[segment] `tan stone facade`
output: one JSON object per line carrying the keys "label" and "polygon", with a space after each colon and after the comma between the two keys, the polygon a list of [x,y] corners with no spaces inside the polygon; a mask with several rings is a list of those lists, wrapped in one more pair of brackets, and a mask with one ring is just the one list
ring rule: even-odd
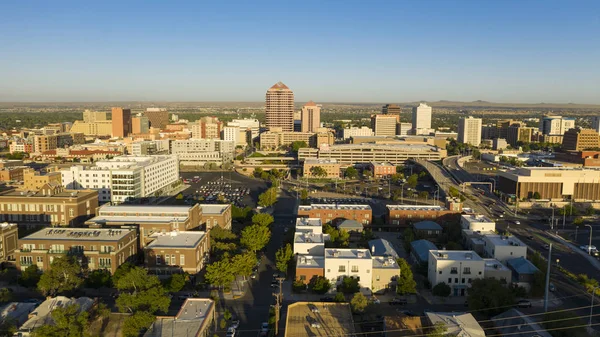
{"label": "tan stone facade", "polygon": [[29,191],[36,191],[46,184],[57,185],[61,185],[61,174],[58,172],[50,172],[44,175],[37,173],[34,169],[28,168],[23,171],[23,189]]}
{"label": "tan stone facade", "polygon": [[13,261],[14,259],[14,254],[18,244],[18,229],[17,224],[12,223],[0,223],[0,262]]}
{"label": "tan stone facade", "polygon": [[208,233],[204,232],[186,231],[175,232],[162,234],[157,233],[152,236],[153,241],[144,247],[145,267],[151,272],[158,274],[170,274],[184,272],[195,274],[201,271],[208,260],[210,249],[210,241]]}
{"label": "tan stone facade", "polygon": [[596,131],[592,129],[582,129],[576,128],[568,130],[564,135],[562,142],[562,149],[568,151],[582,151],[588,149],[596,149],[600,147],[600,134]]}
{"label": "tan stone facade", "polygon": [[28,168],[26,167],[20,166],[22,167],[9,167],[0,169],[0,181],[6,181],[4,182],[13,181],[23,181],[23,171]]}
{"label": "tan stone facade", "polygon": [[27,225],[42,225],[65,226],[82,224],[87,219],[94,215],[94,211],[98,206],[98,192],[95,190],[66,190],[61,186],[53,186],[45,185],[39,190],[34,192],[30,191],[6,191],[0,194],[0,222],[4,221]]}
{"label": "tan stone facade", "polygon": [[301,132],[317,132],[317,130],[320,126],[320,115],[321,107],[317,105],[312,101],[310,101],[304,105],[301,112]]}
{"label": "tan stone facade", "polygon": [[226,229],[231,229],[232,221],[232,209],[231,204],[200,204],[202,211],[201,221],[207,231],[217,226]]}
{"label": "tan stone facade", "polygon": [[314,167],[319,167],[323,169],[326,173],[326,177],[318,177],[321,178],[340,178],[340,165],[337,161],[333,160],[316,160],[308,159],[304,161],[303,170],[303,177],[317,177],[312,174],[311,169]]}
{"label": "tan stone facade", "polygon": [[64,256],[68,254],[73,256],[86,268],[90,270],[105,269],[113,273],[123,263],[134,260],[137,253],[137,233],[135,229],[94,229],[72,228],[46,228],[18,240],[18,248],[15,252],[16,267],[23,270],[32,265],[37,265],[41,271],[50,269],[53,259]]}

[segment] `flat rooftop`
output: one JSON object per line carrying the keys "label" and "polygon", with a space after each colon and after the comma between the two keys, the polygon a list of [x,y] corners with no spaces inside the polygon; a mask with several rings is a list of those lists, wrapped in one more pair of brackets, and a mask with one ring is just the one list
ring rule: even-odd
{"label": "flat rooftop", "polygon": [[371,207],[368,205],[343,204],[342,204],[310,204],[312,205],[299,206],[299,210],[309,210],[313,209],[318,210],[371,210]]}
{"label": "flat rooftop", "polygon": [[490,242],[495,246],[519,246],[526,247],[526,245],[520,240],[517,237],[513,236],[507,236],[495,234],[493,235],[487,235],[483,236],[483,240],[486,240]]}
{"label": "flat rooftop", "polygon": [[203,214],[223,214],[227,209],[231,207],[231,204],[200,204],[201,209]]}
{"label": "flat rooftop", "polygon": [[324,243],[324,239],[323,234],[317,234],[309,232],[310,233],[296,232],[294,236],[294,243]]}
{"label": "flat rooftop", "polygon": [[88,223],[92,223],[101,224],[114,223],[137,224],[142,224],[146,223],[155,224],[169,224],[177,221],[183,223],[189,218],[186,216],[167,217],[161,216],[136,216],[132,215],[130,216],[98,216],[85,221]]}
{"label": "flat rooftop", "polygon": [[441,206],[427,205],[387,205],[388,210],[400,211],[404,210],[405,211],[409,210],[416,211],[444,211],[449,210],[446,208]]}
{"label": "flat rooftop", "polygon": [[322,222],[320,218],[297,218],[296,221],[296,230],[300,227],[322,227]]}
{"label": "flat rooftop", "polygon": [[296,254],[296,268],[324,268],[325,264],[325,259],[323,256],[319,256],[303,255],[298,254],[297,256]]}
{"label": "flat rooftop", "polygon": [[460,251],[438,250],[430,250],[429,255],[433,258],[437,260],[441,260],[464,261],[484,261],[476,252],[472,251]]}
{"label": "flat rooftop", "polygon": [[462,216],[461,214],[461,218],[470,223],[476,222],[479,223],[483,223],[481,222],[488,223],[495,223],[491,219],[484,215],[478,214],[463,214]]}
{"label": "flat rooftop", "polygon": [[311,336],[313,337],[336,336],[352,336],[355,332],[350,306],[348,303],[303,302],[297,302],[289,305],[287,315],[286,322],[285,337]]}
{"label": "flat rooftop", "polygon": [[338,161],[335,159],[322,159],[312,158],[308,158],[304,161],[306,165],[307,164],[338,164]]}
{"label": "flat rooftop", "polygon": [[214,309],[214,303],[211,299],[197,298],[188,298],[183,304],[176,317],[158,317],[149,329],[145,332],[144,337],[167,337],[190,336],[200,335],[199,332],[204,331],[208,326],[211,320]]}
{"label": "flat rooftop", "polygon": [[77,228],[45,228],[22,238],[18,241],[25,240],[66,240],[89,241],[100,241],[115,242],[120,240],[130,233],[131,229],[99,229]]}
{"label": "flat rooftop", "polygon": [[394,165],[389,162],[370,162],[371,165],[376,166],[384,166],[389,167],[394,166],[394,167],[397,165]]}
{"label": "flat rooftop", "polygon": [[8,190],[0,193],[0,197],[16,197],[39,198],[76,198],[89,196],[91,194],[98,194],[97,190],[64,190],[61,192],[49,195],[47,194],[45,195],[39,191],[28,191],[12,190]]}
{"label": "flat rooftop", "polygon": [[187,217],[192,206],[177,205],[173,206],[147,205],[104,205],[98,209],[98,215],[129,214],[136,216],[139,215],[144,215],[171,216],[174,214],[182,214]]}
{"label": "flat rooftop", "polygon": [[393,257],[374,256],[372,259],[373,261],[373,268],[388,269],[399,269],[399,265]]}
{"label": "flat rooftop", "polygon": [[174,231],[167,233],[155,233],[149,237],[154,239],[156,239],[146,246],[148,249],[155,248],[193,248],[197,247],[206,234],[205,232],[201,231],[180,231],[178,232]]}
{"label": "flat rooftop", "polygon": [[440,152],[437,148],[433,146],[423,144],[405,143],[398,143],[387,144],[375,143],[346,144],[339,144],[331,145],[328,150],[319,150],[322,152],[330,152],[338,150],[388,150],[404,152]]}
{"label": "flat rooftop", "polygon": [[331,259],[335,258],[344,259],[371,259],[371,255],[369,249],[336,249],[330,248],[325,250],[325,257]]}
{"label": "flat rooftop", "polygon": [[485,264],[485,270],[488,271],[494,271],[492,270],[501,271],[510,271],[510,269],[502,264],[501,262],[496,259],[490,258],[485,258],[487,259],[483,259]]}

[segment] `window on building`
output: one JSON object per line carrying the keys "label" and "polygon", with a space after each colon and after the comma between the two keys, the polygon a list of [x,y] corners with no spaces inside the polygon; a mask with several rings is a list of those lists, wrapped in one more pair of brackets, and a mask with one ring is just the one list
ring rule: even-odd
{"label": "window on building", "polygon": [[159,254],[157,254],[156,257],[156,265],[161,265],[162,263],[162,256]]}
{"label": "window on building", "polygon": [[451,284],[452,282],[452,278],[448,278],[448,284]]}
{"label": "window on building", "polygon": [[458,283],[458,278],[455,278],[454,281],[454,283]]}
{"label": "window on building", "polygon": [[462,278],[461,283],[465,284],[463,283],[465,283],[465,278]]}
{"label": "window on building", "polygon": [[180,265],[183,266],[185,265],[185,256],[186,255],[182,254],[180,256]]}
{"label": "window on building", "polygon": [[38,256],[37,255],[36,260],[38,263],[42,263],[43,262],[43,258],[42,256]]}
{"label": "window on building", "polygon": [[376,275],[376,281],[380,281],[380,276],[378,275]]}
{"label": "window on building", "polygon": [[339,265],[338,272],[346,272],[346,270],[345,265]]}
{"label": "window on building", "polygon": [[458,274],[458,270],[457,267],[451,267],[451,269],[450,273],[453,274]]}
{"label": "window on building", "polygon": [[170,261],[170,256],[169,254],[165,254],[165,265],[169,265],[171,264]]}
{"label": "window on building", "polygon": [[351,272],[357,273],[359,271],[358,266],[354,265],[351,267]]}
{"label": "window on building", "polygon": [[176,259],[174,254],[172,254],[171,257],[171,265],[176,265]]}
{"label": "window on building", "polygon": [[20,259],[21,265],[29,265],[33,264],[33,260],[32,256],[21,256]]}
{"label": "window on building", "polygon": [[466,274],[471,274],[471,271],[470,267],[464,267],[463,273]]}

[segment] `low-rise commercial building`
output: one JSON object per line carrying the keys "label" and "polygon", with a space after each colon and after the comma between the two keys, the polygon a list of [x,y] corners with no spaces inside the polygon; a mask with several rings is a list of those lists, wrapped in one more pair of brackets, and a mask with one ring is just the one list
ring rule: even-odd
{"label": "low-rise commercial building", "polygon": [[17,224],[4,222],[6,223],[0,223],[0,263],[10,261],[14,261],[15,259],[14,253],[17,248],[18,244],[18,228]]}
{"label": "low-rise commercial building", "polygon": [[316,277],[324,277],[325,259],[323,255],[316,256],[310,255],[303,255],[299,254],[295,255],[296,259],[296,280],[302,281],[305,284],[309,284],[312,279]]}
{"label": "low-rise commercial building", "polygon": [[493,278],[498,280],[505,284],[509,284],[512,283],[512,271],[496,259],[490,258],[484,258],[485,265],[485,269],[484,274],[486,278]]}
{"label": "low-rise commercial building", "polygon": [[430,240],[420,239],[422,240],[411,241],[411,251],[410,256],[413,261],[417,264],[422,266],[427,267],[429,259],[429,252],[433,250],[437,250],[437,248]]}
{"label": "low-rise commercial building", "polygon": [[137,253],[137,231],[133,229],[98,229],[76,228],[46,228],[17,240],[19,249],[15,250],[17,268],[23,270],[31,265],[35,265],[42,271],[50,269],[53,259],[67,255],[74,255],[84,268],[91,270],[104,269],[114,273],[119,266],[125,262],[134,260]]}
{"label": "low-rise commercial building", "polygon": [[174,337],[185,336],[206,337],[212,335],[215,330],[216,319],[215,312],[215,305],[213,300],[205,298],[187,298],[175,316],[157,316],[155,322],[148,328],[143,337]]}
{"label": "low-rise commercial building", "polygon": [[298,209],[298,217],[319,218],[322,223],[329,223],[336,224],[344,220],[355,220],[362,224],[366,227],[370,227],[372,220],[372,210],[369,205],[321,204],[312,204],[310,205],[301,205]]}
{"label": "low-rise commercial building", "polygon": [[235,150],[235,144],[233,141],[229,141],[217,139],[190,139],[188,140],[178,140],[171,142],[171,154],[175,154],[179,157],[180,165],[187,166],[201,166],[209,163],[213,163],[217,165],[221,165],[225,163],[230,163],[233,161]]}
{"label": "low-rise commercial building", "polygon": [[23,181],[24,179],[24,170],[27,170],[28,168],[24,166],[18,166],[16,167],[12,167],[0,168],[0,181],[5,182],[9,182],[14,181],[12,182]]}
{"label": "low-rise commercial building", "polygon": [[[303,176],[306,177],[332,178],[340,178],[340,164],[336,160],[318,159],[305,159],[303,167]],[[314,173],[320,173],[313,169],[318,167],[321,168],[325,174],[324,176],[316,174]]]}
{"label": "low-rise commercial building", "polygon": [[161,275],[167,275],[185,272],[191,274],[195,274],[201,271],[208,260],[210,248],[210,243],[209,236],[206,232],[200,231],[173,231],[165,233],[154,233],[148,238],[152,241],[144,247],[145,266],[150,272]]}
{"label": "low-rise commercial building", "polygon": [[484,337],[486,336],[484,329],[480,326],[478,322],[471,313],[451,312],[425,312],[427,318],[432,326],[439,324],[443,324],[445,328],[445,336],[455,336]]}
{"label": "low-rise commercial building", "polygon": [[513,277],[512,282],[524,287],[528,289],[529,287],[534,281],[535,274],[541,271],[532,263],[524,257],[518,257],[520,258],[510,259],[506,261],[506,265],[512,272]]}
{"label": "low-rise commercial building", "polygon": [[540,199],[561,200],[565,198],[577,201],[591,201],[600,200],[600,169],[586,168],[564,168],[542,167],[529,167],[503,172],[498,172],[499,180],[496,188],[505,195],[516,195],[519,199],[532,198],[534,194],[538,193]]}
{"label": "low-rise commercial building", "polygon": [[21,225],[33,225],[40,226],[44,225],[61,226],[74,226],[82,223],[87,219],[93,216],[95,210],[98,206],[98,192],[91,190],[65,190],[61,185],[57,186],[46,184],[36,191],[19,191],[11,190],[0,192],[0,222],[12,222]]}
{"label": "low-rise commercial building", "polygon": [[417,238],[425,238],[434,240],[438,238],[442,233],[442,227],[437,223],[433,221],[425,220],[426,221],[421,221],[413,224],[413,230]]}
{"label": "low-rise commercial building", "polygon": [[485,255],[498,260],[503,263],[510,259],[521,257],[527,258],[527,246],[520,240],[514,236],[494,235],[483,235]]}
{"label": "low-rise commercial building", "polygon": [[387,205],[386,220],[384,226],[390,230],[402,230],[408,227],[413,223],[428,220],[441,224],[456,220],[460,213],[459,211],[436,205]]}
{"label": "low-rise commercial building", "polygon": [[370,162],[368,166],[372,173],[374,178],[379,178],[391,176],[391,175],[396,174],[396,165],[394,165],[388,162]]}
{"label": "low-rise commercial building", "polygon": [[231,229],[232,221],[232,208],[231,204],[200,204],[202,211],[202,222],[205,226],[206,232],[215,227],[218,226],[224,229]]}
{"label": "low-rise commercial building", "polygon": [[452,288],[451,296],[465,296],[470,285],[473,279],[484,278],[485,262],[479,255],[472,251],[458,251],[436,250],[431,250],[429,253],[428,279],[432,287],[440,283],[445,283]]}
{"label": "low-rise commercial building", "polygon": [[320,218],[312,218],[308,216],[304,217],[297,217],[295,227],[295,232],[307,233],[322,234],[322,222]]}
{"label": "low-rise commercial building", "polygon": [[364,127],[354,127],[346,128],[342,130],[342,139],[347,140],[354,137],[361,136],[368,136],[366,137],[374,136],[374,133],[372,129],[366,126],[362,126]]}
{"label": "low-rise commercial building", "polygon": [[315,146],[316,139],[315,138],[315,133],[311,132],[287,132],[281,131],[281,128],[270,128],[270,130],[260,134],[260,146],[261,150],[276,150],[282,147],[289,147],[294,142],[304,142],[310,146]]}
{"label": "low-rise commercial building", "polygon": [[351,220],[347,219],[342,221],[337,225],[338,230],[343,230],[352,235],[357,234],[359,234],[363,232],[364,228],[363,224],[355,220]]}
{"label": "low-rise commercial building", "polygon": [[355,336],[355,323],[353,320],[350,304],[346,303],[302,302],[297,302],[289,305],[286,318],[285,333],[284,337],[309,336]]}
{"label": "low-rise commercial building", "polygon": [[38,135],[34,136],[33,149],[35,153],[42,153],[46,151],[53,150],[59,148],[63,148],[78,144],[82,144],[85,143],[85,138],[83,133],[56,133],[58,134],[44,135]]}
{"label": "low-rise commercial building", "polygon": [[484,215],[478,214],[462,214],[460,221],[462,229],[467,229],[473,231],[487,232],[491,232],[495,231],[495,222],[491,220],[491,219]]}
{"label": "low-rise commercial building", "polygon": [[52,316],[53,311],[59,308],[65,308],[72,305],[76,305],[78,307],[77,314],[91,311],[93,307],[97,305],[97,300],[87,297],[71,298],[63,296],[59,296],[55,297],[49,297],[30,313],[28,320],[19,327],[15,335],[21,337],[26,337],[35,336],[35,330],[43,326],[52,325],[52,326],[57,324]]}
{"label": "low-rise commercial building", "polygon": [[370,289],[372,281],[372,272],[373,264],[371,255],[369,249],[329,249],[325,249],[325,277],[333,284],[337,285],[341,283],[344,277],[349,277],[357,279],[360,287]]}
{"label": "low-rise commercial building", "polygon": [[294,236],[293,251],[294,254],[306,255],[319,256],[323,256],[325,247],[325,240],[329,236],[320,233],[304,232],[296,232]]}
{"label": "low-rise commercial building", "polygon": [[371,290],[375,293],[383,293],[394,288],[397,282],[397,279],[400,275],[400,268],[394,257],[376,256],[372,256],[372,279]]}
{"label": "low-rise commercial building", "polygon": [[28,168],[23,171],[23,189],[29,191],[37,191],[43,186],[47,184],[54,185],[61,185],[61,177],[60,173],[54,172],[50,172],[46,174],[41,174],[33,169],[32,168]]}
{"label": "low-rise commercial building", "polygon": [[126,205],[119,205],[115,206],[106,204],[96,210],[97,216],[88,220],[85,224],[91,227],[98,228],[107,227],[118,228],[132,226],[138,228],[141,249],[150,242],[154,240],[150,237],[155,233],[165,233],[179,230],[184,231],[194,230],[199,228],[201,224],[202,210],[198,204],[191,206],[186,206]]}

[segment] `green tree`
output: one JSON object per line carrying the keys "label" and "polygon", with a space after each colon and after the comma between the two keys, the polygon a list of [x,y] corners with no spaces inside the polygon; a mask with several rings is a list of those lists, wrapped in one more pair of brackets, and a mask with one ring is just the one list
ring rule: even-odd
{"label": "green tree", "polygon": [[234,269],[232,263],[227,259],[221,259],[223,260],[213,262],[206,267],[206,271],[205,278],[208,282],[210,284],[217,287],[224,287],[230,285],[235,279]]}
{"label": "green tree", "polygon": [[134,313],[142,311],[148,312],[152,314],[159,312],[167,312],[171,301],[170,297],[157,276],[153,275],[149,275],[146,269],[139,267],[134,267],[126,274],[119,278],[116,287],[120,292],[119,296],[116,301],[117,306],[121,312],[127,312]]}
{"label": "green tree", "polygon": [[306,189],[302,189],[300,192],[300,197],[302,201],[303,199],[303,201],[308,199],[308,191]]}
{"label": "green tree", "polygon": [[295,153],[297,153],[298,152],[300,148],[307,148],[308,146],[308,144],[304,141],[295,141],[291,143],[291,150]]}
{"label": "green tree", "polygon": [[[112,276],[112,281],[113,285],[116,285],[121,277],[129,273],[135,266],[130,262],[125,262],[119,266],[115,272]],[[212,230],[211,232],[211,237],[212,235]]]}
{"label": "green tree", "polygon": [[223,316],[224,316],[225,320],[229,321],[230,320],[232,319],[232,313],[228,310],[230,309],[225,309]]}
{"label": "green tree", "polygon": [[[232,218],[235,220],[242,222],[249,220],[252,214],[252,208],[248,206],[247,206],[243,208],[232,205]],[[213,234],[212,229],[211,231],[211,237]]]}
{"label": "green tree", "polygon": [[4,303],[12,301],[13,295],[12,290],[9,288],[0,288],[0,303]]}
{"label": "green tree", "polygon": [[425,191],[421,191],[418,193],[418,197],[421,199],[426,199],[429,195],[429,193]]}
{"label": "green tree", "polygon": [[537,200],[542,198],[541,197],[541,196],[539,192],[534,192],[532,198]]}
{"label": "green tree", "polygon": [[327,173],[325,169],[319,166],[312,166],[310,169],[310,174],[315,177],[326,177],[327,175]]}
{"label": "green tree", "polygon": [[315,276],[310,280],[309,287],[313,292],[314,292],[318,294],[324,294],[328,292],[331,287],[331,285],[330,281],[326,278],[322,276]]}
{"label": "green tree", "polygon": [[404,177],[403,174],[399,173],[398,173],[391,175],[390,178],[392,184],[396,184]]}
{"label": "green tree", "polygon": [[448,297],[451,293],[451,287],[445,283],[441,282],[437,284],[432,288],[432,294],[436,296],[443,297]]}
{"label": "green tree", "polygon": [[42,274],[38,283],[38,289],[46,296],[55,296],[60,293],[68,292],[77,289],[83,284],[83,280],[81,276],[82,270],[79,264],[75,261],[73,257],[67,256],[62,256],[64,257],[55,258],[51,264],[51,268]]}
{"label": "green tree", "polygon": [[18,280],[18,283],[23,286],[29,288],[37,286],[41,276],[41,273],[37,265],[30,265],[22,272],[21,276]]}
{"label": "green tree", "polygon": [[[261,178],[263,172],[264,172],[262,168],[260,167],[256,167],[258,168],[255,168],[253,172],[253,176],[256,178]],[[254,157],[252,154],[250,157]]]}
{"label": "green tree", "polygon": [[33,333],[34,337],[79,337],[90,336],[89,329],[89,315],[87,311],[81,310],[78,304],[72,304],[65,307],[58,307],[52,310],[51,314],[55,324],[54,325],[46,324],[35,329]]}
{"label": "green tree", "polygon": [[584,221],[583,218],[579,217],[577,217],[577,218],[573,220],[573,225],[578,226],[582,225]]}
{"label": "green tree", "polygon": [[97,289],[103,287],[112,287],[112,282],[111,275],[110,271],[103,269],[98,269],[90,272],[86,280],[86,286]]}
{"label": "green tree", "polygon": [[241,234],[240,243],[250,250],[254,252],[258,251],[264,248],[268,243],[270,239],[271,235],[270,229],[264,226],[256,225],[245,227]]}
{"label": "green tree", "polygon": [[429,337],[445,337],[446,335],[447,329],[445,323],[441,322],[436,322],[429,332],[428,332],[426,336]]}
{"label": "green tree", "polygon": [[477,159],[481,159],[481,153],[478,149],[474,149],[472,152],[472,158]]}
{"label": "green tree", "polygon": [[369,178],[373,177],[373,173],[372,171],[368,169],[364,169],[362,173],[364,178]]}
{"label": "green tree", "polygon": [[416,174],[412,174],[407,178],[407,182],[406,183],[409,187],[414,189],[417,186],[418,182],[418,175]]}
{"label": "green tree", "polygon": [[406,228],[403,232],[403,241],[405,249],[408,251],[410,250],[411,244],[414,240],[415,242],[415,235],[412,229],[410,228]]}
{"label": "green tree", "polygon": [[294,254],[291,246],[288,242],[285,246],[280,248],[276,253],[276,266],[279,271],[286,273],[289,265],[289,263],[292,259]]}
{"label": "green tree", "polygon": [[237,239],[237,236],[228,229],[225,229],[219,226],[215,226],[215,227],[211,229],[210,234],[211,240],[218,241],[228,241]]}
{"label": "green tree", "polygon": [[149,328],[156,319],[155,315],[145,311],[139,311],[128,317],[124,321],[122,331],[124,337],[138,337],[141,331]]}
{"label": "green tree", "polygon": [[460,193],[458,189],[452,186],[450,186],[449,189],[449,195],[454,198],[459,197]]}
{"label": "green tree", "polygon": [[292,290],[295,292],[304,292],[306,289],[306,285],[302,280],[296,279],[298,280],[294,280],[292,284]]}
{"label": "green tree", "polygon": [[346,168],[344,172],[345,177],[349,179],[357,179],[358,177],[358,171],[353,166],[349,166],[351,167]]}
{"label": "green tree", "polygon": [[257,263],[257,258],[255,253],[249,252],[244,253],[235,255],[231,260],[231,263],[233,270],[234,275],[240,275],[246,277],[251,275],[254,267]]}
{"label": "green tree", "polygon": [[340,291],[345,294],[353,294],[359,292],[360,288],[359,284],[358,279],[349,277],[343,277],[341,284],[339,286],[339,291]]}
{"label": "green tree", "polygon": [[170,292],[178,292],[182,290],[185,286],[186,282],[186,276],[183,274],[174,274],[166,280],[165,285],[165,289]]}
{"label": "green tree", "polygon": [[350,302],[351,307],[353,312],[357,313],[361,313],[365,310],[368,305],[368,303],[367,299],[362,293],[358,292],[356,293],[355,293]]}
{"label": "green tree", "polygon": [[340,302],[345,302],[346,300],[344,293],[340,292],[336,293],[334,300],[336,302],[342,303]]}
{"label": "green tree", "polygon": [[472,281],[471,290],[470,288],[468,295],[467,302],[470,310],[479,311],[488,315],[492,316],[504,311],[508,307],[512,306],[515,301],[513,292],[498,280],[493,278],[476,279]]}
{"label": "green tree", "polygon": [[6,319],[0,320],[0,337],[11,337],[17,332],[16,321],[7,317]]}
{"label": "green tree", "polygon": [[253,224],[257,224],[263,226],[268,226],[274,222],[274,220],[273,216],[267,213],[258,213],[253,216],[252,217],[252,222]]}
{"label": "green tree", "polygon": [[259,195],[259,199],[258,204],[263,207],[267,207],[271,206],[277,202],[277,189],[272,187],[268,189],[263,193]]}
{"label": "green tree", "polygon": [[400,275],[397,282],[397,290],[396,288],[397,293],[403,295],[416,293],[416,283],[414,280],[412,271],[409,265],[406,260],[402,258],[396,259],[400,269]]}

